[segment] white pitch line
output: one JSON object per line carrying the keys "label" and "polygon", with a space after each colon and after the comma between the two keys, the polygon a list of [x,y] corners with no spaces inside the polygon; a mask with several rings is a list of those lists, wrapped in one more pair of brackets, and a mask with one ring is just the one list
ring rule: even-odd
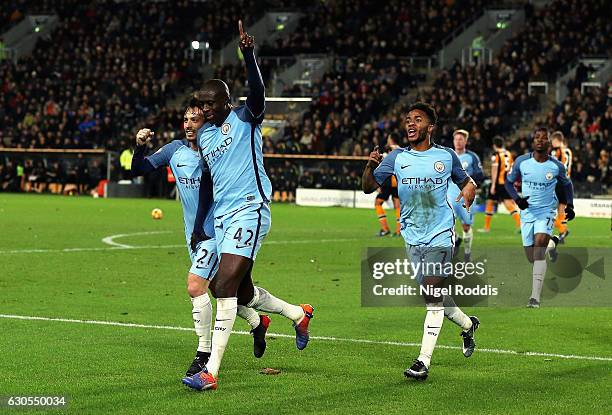
{"label": "white pitch line", "polygon": [[122,234],[118,234],[109,236],[102,239],[103,243],[116,247],[127,248],[133,248],[134,246],[118,243],[113,240],[116,239],[131,236],[148,235],[159,234],[170,233],[170,231],[149,231],[147,232],[141,232]]}
{"label": "white pitch line", "polygon": [[[70,323],[113,326],[135,328],[186,331],[193,332],[194,328],[162,325],[149,325],[134,323],[127,323],[108,321],[69,319],[4,314],[0,314],[0,318],[22,320],[46,321]],[[608,361],[612,362],[612,357],[589,356],[577,355],[567,355],[554,353],[536,352],[522,352],[511,350],[484,348],[478,348],[476,352],[522,356],[551,357],[573,360],[604,361]],[[375,345],[385,345],[407,347],[420,347],[420,343],[389,341],[321,336],[310,336],[310,340],[319,340],[323,341],[366,344]],[[268,333],[268,336],[274,337],[289,338],[293,339],[296,336],[276,333]],[[435,345],[439,349],[462,350],[459,346]],[[250,333],[245,331],[231,331],[240,335],[250,335]]]}
{"label": "white pitch line", "polygon": [[[187,248],[185,244],[175,245],[157,245],[133,246],[115,243],[117,246],[103,247],[87,247],[73,248],[51,249],[32,249],[10,250],[0,250],[0,255],[30,253],[64,253],[75,252],[124,250],[145,249]],[[307,240],[273,240],[264,242],[265,245],[290,244],[305,244],[328,243],[358,241],[365,240],[361,238],[346,238],[342,239],[329,239]]]}
{"label": "white pitch line", "polygon": [[100,251],[116,251],[140,249],[167,248],[176,248],[185,247],[185,245],[151,245],[147,246],[122,246],[100,247],[67,248],[59,249],[33,249],[11,250],[0,251],[0,254],[11,254],[34,253],[64,253],[77,252]]}

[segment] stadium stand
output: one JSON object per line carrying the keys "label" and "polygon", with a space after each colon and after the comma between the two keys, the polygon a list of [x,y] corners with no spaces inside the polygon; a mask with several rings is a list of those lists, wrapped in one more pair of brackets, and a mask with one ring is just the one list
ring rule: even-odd
{"label": "stadium stand", "polygon": [[479,16],[489,1],[483,0],[470,1],[464,0],[439,0],[411,3],[399,0],[384,1],[366,0],[348,1],[317,2],[311,11],[300,20],[297,31],[272,43],[264,43],[260,52],[261,56],[291,56],[304,53],[333,53],[340,56],[390,56],[430,56],[441,47],[443,40],[459,26]]}
{"label": "stadium stand", "polygon": [[[60,26],[49,40],[41,40],[32,56],[13,64],[5,60],[1,65],[2,83],[0,98],[4,108],[3,144],[8,147],[47,148],[102,148],[120,150],[132,141],[132,131],[135,125],[152,120],[175,97],[192,86],[191,82],[199,80],[199,66],[185,57],[185,47],[190,41],[206,34],[211,42],[228,38],[235,29],[235,22],[244,15],[257,15],[246,11],[262,10],[256,1],[231,2],[231,7],[222,13],[210,13],[222,2],[151,2],[143,9],[139,2],[85,2],[63,1],[43,2],[40,8],[54,7],[61,19]],[[137,35],[142,41],[134,43],[131,39]]]}
{"label": "stadium stand", "polygon": [[[608,84],[600,88],[590,88],[582,95],[579,89],[574,89],[570,95],[561,103],[540,117],[536,118],[535,124],[548,127],[550,132],[561,131],[573,153],[573,160],[571,173],[577,193],[587,196],[607,193],[612,187],[612,179],[610,159],[609,155],[612,150],[612,104],[610,98],[610,91],[612,91],[612,79]],[[522,135],[510,146],[510,151],[516,156],[530,151],[530,137]]]}
{"label": "stadium stand", "polygon": [[[264,79],[269,82],[276,68],[275,57],[304,53],[322,53],[333,56],[332,69],[311,86],[285,91],[285,95],[305,94],[314,98],[311,107],[297,120],[288,120],[282,136],[275,140],[265,137],[265,153],[341,156],[366,156],[376,144],[384,144],[386,134],[395,131],[401,135],[402,97],[418,90],[419,98],[434,104],[440,113],[439,141],[446,145],[455,126],[471,130],[471,147],[483,156],[494,134],[508,135],[542,109],[538,98],[527,93],[527,81],[539,79],[551,80],[570,63],[585,53],[610,56],[610,27],[605,0],[557,0],[533,12],[523,30],[510,39],[490,65],[462,66],[458,63],[436,75],[428,89],[418,88],[419,76],[407,58],[435,53],[453,31],[481,14],[492,1],[438,0],[410,5],[398,0],[381,3],[373,0],[343,1],[310,2],[296,31],[275,42],[264,43],[258,53]],[[195,39],[207,42],[216,49],[235,36],[235,22],[241,17],[251,24],[269,8],[301,6],[301,2],[294,0],[232,2],[223,13],[210,13],[223,1],[197,2],[151,2],[143,9],[138,2],[82,2],[74,0],[45,0],[29,4],[27,12],[55,11],[62,21],[51,37],[40,42],[32,55],[15,63],[0,61],[0,122],[0,146],[16,148],[99,149],[122,151],[131,148],[134,131],[143,124],[160,131],[151,149],[180,135],[180,113],[174,106],[184,92],[194,88],[201,77],[198,65],[187,57],[185,45]],[[609,181],[609,169],[596,166],[608,164],[609,110],[604,109],[607,98],[603,91],[594,98],[577,96],[575,92],[552,114],[568,137],[579,142],[575,179],[586,181],[595,176],[597,183]],[[310,171],[293,162],[272,162],[270,172],[280,199],[298,185],[352,189],[359,185],[360,164],[325,163]],[[36,181],[54,169],[52,161],[27,160],[27,167],[4,155],[0,161],[0,189],[49,189]],[[210,73],[229,82],[232,91],[243,91],[246,85],[244,68],[240,64],[215,67]],[[0,15],[4,28],[16,9],[23,15],[26,2],[14,1]],[[57,167],[52,180],[60,183],[76,169],[71,163]],[[576,111],[586,111],[588,120],[601,119],[597,133],[576,119]],[[526,151],[524,137],[511,146],[517,152]],[[25,186],[23,177],[33,177],[32,184]],[[113,171],[120,172],[119,164],[111,166]],[[143,42],[130,41],[136,34]],[[554,126],[550,116],[546,124]]]}
{"label": "stadium stand", "polygon": [[611,161],[609,156],[612,151],[612,104],[610,103],[609,92],[612,85],[612,81],[603,88],[589,88],[584,94],[580,94],[580,89],[576,89],[559,105],[542,120],[542,124],[547,126],[553,131],[558,130],[562,132],[574,154],[572,177],[584,193],[599,194],[607,192],[612,184]]}
{"label": "stadium stand", "polygon": [[2,8],[0,11],[0,34],[4,33],[16,24],[20,22],[25,16],[28,11],[28,2],[25,0],[11,0],[3,2]]}
{"label": "stadium stand", "polygon": [[424,100],[435,103],[440,112],[442,122],[451,126],[445,130],[450,132],[455,128],[466,128],[481,135],[489,148],[491,138],[496,135],[507,135],[515,130],[541,108],[537,97],[528,95],[528,82],[538,80],[554,81],[556,77],[569,63],[586,54],[609,55],[612,44],[607,34],[612,28],[612,23],[606,18],[607,2],[603,0],[583,2],[575,0],[556,0],[538,11],[526,22],[525,29],[506,42],[499,55],[491,64],[478,67],[468,66],[463,68],[457,63],[448,71],[442,72],[435,82],[433,92],[422,96]]}
{"label": "stadium stand", "polygon": [[[183,58],[183,49],[179,43],[181,37],[174,17],[182,11],[182,7],[172,7],[164,3],[153,3],[145,10],[132,3],[106,2],[98,5],[76,4],[70,15],[63,16],[60,26],[50,39],[40,41],[31,57],[22,60],[15,64],[4,62],[1,67],[3,86],[0,98],[5,108],[4,145],[11,147],[40,148],[97,148],[122,149],[130,141],[135,124],[163,108],[185,76],[196,75]],[[137,33],[142,35],[143,42],[134,43],[129,39]],[[165,12],[167,17],[163,19],[157,18]]]}
{"label": "stadium stand", "polygon": [[540,10],[536,10],[534,16],[526,23],[525,29],[507,43],[501,53],[501,60],[516,71],[516,78],[523,81],[541,79],[554,80],[559,71],[563,69],[567,64],[584,55],[599,55],[608,56],[612,47],[612,41],[609,35],[612,29],[612,22],[609,18],[609,2],[605,0],[590,0],[586,1],[572,0],[555,0]]}

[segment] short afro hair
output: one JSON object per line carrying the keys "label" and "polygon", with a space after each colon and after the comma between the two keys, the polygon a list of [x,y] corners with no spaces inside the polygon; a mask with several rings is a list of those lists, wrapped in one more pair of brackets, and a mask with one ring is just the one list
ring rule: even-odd
{"label": "short afro hair", "polygon": [[422,102],[416,102],[409,107],[407,111],[408,112],[415,110],[419,110],[425,113],[429,120],[432,125],[436,125],[438,120],[437,112],[433,106],[429,104]]}

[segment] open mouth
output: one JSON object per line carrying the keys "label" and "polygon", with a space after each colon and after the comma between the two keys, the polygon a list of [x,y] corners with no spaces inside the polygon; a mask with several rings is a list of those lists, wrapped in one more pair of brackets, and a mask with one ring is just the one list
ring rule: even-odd
{"label": "open mouth", "polygon": [[414,128],[409,128],[407,131],[408,137],[411,138],[415,138],[417,135],[417,130]]}

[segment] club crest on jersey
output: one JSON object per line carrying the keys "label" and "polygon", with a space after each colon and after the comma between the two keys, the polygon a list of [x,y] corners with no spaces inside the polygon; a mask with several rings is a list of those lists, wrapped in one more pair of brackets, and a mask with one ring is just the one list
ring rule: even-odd
{"label": "club crest on jersey", "polygon": [[440,173],[444,172],[445,168],[445,167],[444,163],[440,161],[436,161],[434,164],[434,169],[439,173]]}
{"label": "club crest on jersey", "polygon": [[229,123],[225,123],[221,126],[221,130],[222,134],[227,135],[229,132],[231,128],[231,125]]}
{"label": "club crest on jersey", "polygon": [[465,169],[468,167],[469,163],[467,161],[463,161],[462,163],[462,167]]}
{"label": "club crest on jersey", "polygon": [[547,172],[545,176],[546,179],[548,180],[552,180],[553,178],[553,173],[551,172]]}

